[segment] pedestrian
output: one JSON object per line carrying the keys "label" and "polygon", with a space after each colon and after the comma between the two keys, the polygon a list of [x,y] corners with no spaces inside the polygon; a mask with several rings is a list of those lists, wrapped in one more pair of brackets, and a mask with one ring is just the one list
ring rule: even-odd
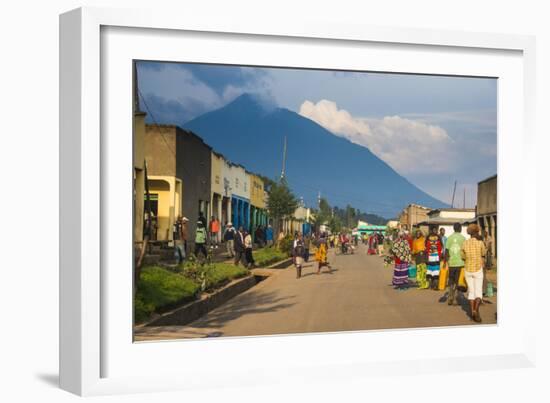
{"label": "pedestrian", "polygon": [[265,237],[268,248],[269,247],[273,246],[273,229],[270,223],[268,225],[265,231]]}
{"label": "pedestrian", "polygon": [[304,261],[305,249],[305,245],[303,237],[301,234],[297,234],[297,235],[293,243],[292,251],[294,262],[296,269],[296,277],[297,279],[301,278],[302,266]]}
{"label": "pedestrian", "polygon": [[201,211],[199,211],[199,214],[198,221],[202,222],[204,228],[208,227],[207,226],[207,219],[205,217],[203,212]]}
{"label": "pedestrian", "polygon": [[228,222],[224,231],[223,237],[223,241],[225,242],[226,249],[228,256],[228,257],[232,258],[235,256],[234,251],[234,238],[235,240],[236,231],[231,222]]}
{"label": "pedestrian", "polygon": [[261,225],[258,225],[255,232],[255,240],[259,247],[262,248],[264,245],[264,232]]}
{"label": "pedestrian", "polygon": [[178,216],[176,221],[173,225],[173,231],[174,253],[175,258],[177,264],[181,264],[184,260],[186,256],[185,246],[183,236],[183,216]]}
{"label": "pedestrian", "polygon": [[304,249],[305,247],[304,254],[304,261],[307,262],[309,261],[310,250],[311,242],[311,235],[308,234],[308,235],[304,237]]}
{"label": "pedestrian", "polygon": [[446,246],[447,238],[445,235],[445,228],[441,227],[439,230],[439,236],[442,244],[442,248],[444,252],[446,250]]}
{"label": "pedestrian", "polygon": [[194,253],[196,258],[198,258],[200,253],[202,253],[205,259],[209,256],[206,249],[206,245],[207,231],[205,226],[202,221],[198,221],[197,224],[195,239],[195,248]]}
{"label": "pedestrian", "polygon": [[182,220],[181,231],[181,235],[183,242],[183,249],[185,253],[186,257],[188,253],[188,238],[189,240],[188,225],[189,220],[187,217],[183,217]]}
{"label": "pedestrian", "polygon": [[328,262],[327,255],[328,237],[326,233],[327,232],[323,232],[320,237],[317,244],[317,250],[315,258],[318,263],[318,269],[316,273],[319,274],[322,267],[327,266],[331,274],[332,271]]}
{"label": "pedestrian", "polygon": [[283,240],[285,236],[284,232],[281,230],[279,233],[277,240],[277,246],[280,247],[281,243]]}
{"label": "pedestrian", "polygon": [[426,260],[426,240],[422,232],[419,228],[415,234],[415,238],[413,242],[412,251],[417,271],[416,281],[419,288],[422,289],[428,289],[428,282],[426,276],[427,271]]}
{"label": "pedestrian", "polygon": [[251,269],[255,266],[255,262],[253,256],[253,242],[251,234],[247,231],[245,231],[244,234],[244,242],[245,254],[246,266],[249,268],[247,269]]}
{"label": "pedestrian", "polygon": [[404,290],[408,288],[408,270],[410,262],[412,261],[410,245],[403,232],[400,231],[396,240],[393,244],[391,252],[394,258],[394,271],[392,280],[392,284],[396,290]]}
{"label": "pedestrian", "polygon": [[453,226],[454,233],[448,237],[445,248],[448,259],[449,274],[448,281],[448,305],[458,304],[458,296],[460,292],[458,289],[458,281],[460,273],[464,266],[464,262],[461,255],[461,248],[466,238],[462,234],[462,225],[456,222]]}
{"label": "pedestrian", "polygon": [[[243,227],[241,225],[235,235],[234,244],[234,253],[235,251],[234,259],[234,263],[236,267],[239,263],[245,259],[245,236]],[[243,264],[246,266],[246,263]]]}
{"label": "pedestrian", "polygon": [[368,246],[368,255],[375,255],[377,252],[377,237],[376,233],[372,233],[369,237]]}
{"label": "pedestrian", "polygon": [[384,235],[380,232],[379,231],[377,241],[378,255],[383,255],[384,253]]}
{"label": "pedestrian", "polygon": [[426,240],[426,245],[427,267],[426,278],[429,284],[429,287],[433,290],[438,290],[441,258],[443,249],[442,248],[441,240],[438,234],[436,226],[431,226],[430,233]]}
{"label": "pedestrian", "polygon": [[470,238],[464,241],[461,248],[461,256],[464,261],[464,272],[465,278],[468,288],[468,297],[470,308],[471,318],[476,322],[481,322],[481,318],[479,312],[479,308],[482,299],[483,277],[483,271],[484,259],[486,255],[486,249],[483,241],[478,239],[479,233],[479,226],[476,224],[470,224],[467,229]]}
{"label": "pedestrian", "polygon": [[218,249],[218,238],[220,230],[220,223],[216,217],[215,216],[211,216],[211,220],[209,226],[210,239],[211,245],[214,249]]}

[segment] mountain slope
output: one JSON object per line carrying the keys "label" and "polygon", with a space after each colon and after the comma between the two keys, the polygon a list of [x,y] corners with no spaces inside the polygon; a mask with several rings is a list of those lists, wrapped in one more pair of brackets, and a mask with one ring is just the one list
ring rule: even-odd
{"label": "mountain slope", "polygon": [[265,106],[253,96],[244,94],[222,108],[205,114],[185,124],[184,127],[196,133],[217,151],[222,153],[231,161],[242,164],[249,170],[273,178],[280,175],[284,137],[287,136],[287,153],[286,176],[295,193],[303,197],[308,205],[315,205],[318,193],[327,198],[331,205],[344,206],[348,203],[363,211],[387,217],[394,217],[410,202],[434,208],[447,205],[414,186],[366,148],[335,135],[314,122],[286,109]]}

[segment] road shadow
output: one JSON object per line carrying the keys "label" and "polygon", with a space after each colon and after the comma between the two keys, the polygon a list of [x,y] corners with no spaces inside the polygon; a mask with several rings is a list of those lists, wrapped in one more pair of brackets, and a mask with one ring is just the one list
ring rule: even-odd
{"label": "road shadow", "polygon": [[[331,275],[338,271],[340,270],[335,268],[331,269],[331,272],[330,272],[326,270],[328,269],[324,268],[320,271],[319,275],[329,274]],[[301,275],[302,278],[310,276],[314,276],[317,275],[317,271],[312,271],[314,272],[309,272]]]}
{"label": "road shadow", "polygon": [[[296,304],[292,300],[297,296],[278,297],[278,291],[266,292],[252,291],[235,298],[231,300],[188,325],[187,326],[199,329],[223,327],[227,323],[247,315],[255,314],[272,313],[291,307]],[[220,336],[210,336],[214,338]]]}

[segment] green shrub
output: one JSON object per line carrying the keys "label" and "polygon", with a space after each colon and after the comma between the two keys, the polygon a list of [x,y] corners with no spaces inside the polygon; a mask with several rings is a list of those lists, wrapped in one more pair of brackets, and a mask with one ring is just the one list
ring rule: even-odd
{"label": "green shrub", "polygon": [[137,323],[141,323],[147,320],[155,310],[155,306],[152,302],[147,303],[143,301],[143,297],[137,294],[134,302],[135,322]]}
{"label": "green shrub", "polygon": [[285,259],[288,257],[288,253],[282,251],[275,248],[268,247],[260,249],[253,251],[253,255],[256,265],[260,267],[264,267],[274,263]]}
{"label": "green shrub", "polygon": [[223,286],[234,279],[246,276],[249,272],[245,267],[224,263],[206,264],[202,265],[197,262],[187,262],[177,268],[177,273],[157,266],[149,266],[142,269],[140,280],[134,301],[134,313],[136,323],[140,323],[148,320],[153,312],[162,312],[180,304],[193,300],[202,291],[209,291]]}
{"label": "green shrub", "polygon": [[209,290],[220,287],[226,284],[231,280],[246,276],[249,272],[247,269],[241,266],[236,266],[232,264],[224,263],[216,263],[209,265],[206,269],[206,274],[205,276],[206,280],[205,289]]}
{"label": "green shrub", "polygon": [[136,322],[146,320],[153,311],[161,311],[174,305],[185,301],[194,299],[199,289],[199,285],[190,279],[180,274],[171,272],[158,266],[149,266],[142,269],[141,275],[135,299],[135,318]]}
{"label": "green shrub", "polygon": [[292,252],[293,243],[295,238],[291,235],[287,235],[279,242],[278,247],[280,251],[286,254],[286,256],[290,256]]}

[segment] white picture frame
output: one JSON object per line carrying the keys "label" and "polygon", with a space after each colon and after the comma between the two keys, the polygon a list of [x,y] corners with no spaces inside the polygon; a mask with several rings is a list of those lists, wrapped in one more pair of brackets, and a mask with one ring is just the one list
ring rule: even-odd
{"label": "white picture frame", "polygon": [[[514,236],[520,239],[522,249],[527,247],[528,216],[536,215],[534,139],[535,40],[529,36],[364,26],[310,20],[298,25],[246,20],[199,19],[166,11],[82,8],[60,15],[60,383],[63,389],[81,395],[146,392],[233,385],[244,386],[265,383],[291,383],[298,379],[334,380],[384,374],[425,373],[527,367],[535,365],[535,290],[515,287],[512,298],[524,300],[524,315],[512,305],[511,277],[529,278],[535,276],[535,254],[522,255],[522,267],[512,274],[510,269],[519,258],[512,250],[511,222],[516,222]],[[128,336],[131,332],[131,301],[124,297],[131,293],[131,282],[122,290],[131,263],[131,248],[112,248],[112,239],[128,240],[126,232],[131,232],[127,214],[118,215],[130,194],[131,145],[130,112],[131,77],[128,59],[181,60],[173,46],[184,39],[196,61],[237,62],[244,64],[273,65],[273,55],[300,58],[296,49],[312,49],[310,57],[292,66],[307,67],[364,68],[363,60],[354,65],[353,52],[373,52],[379,56],[369,70],[440,74],[478,75],[499,77],[499,252],[499,324],[488,326],[256,337],[135,344]],[[479,349],[462,345],[432,352],[410,352],[399,356],[388,353],[392,344],[406,336],[413,344],[434,335],[443,338],[482,340]],[[312,48],[319,46],[342,55],[333,61],[318,58]],[[247,53],[238,49],[240,44],[274,49]],[[233,44],[231,56],[216,47],[225,42]],[[140,48],[136,48],[135,36],[140,35]],[[323,355],[318,354],[319,345],[325,346]],[[118,271],[108,269],[115,266],[125,268]],[[177,357],[185,352],[186,362]],[[208,366],[200,361],[208,356]],[[146,368],[135,367],[138,361]]]}

